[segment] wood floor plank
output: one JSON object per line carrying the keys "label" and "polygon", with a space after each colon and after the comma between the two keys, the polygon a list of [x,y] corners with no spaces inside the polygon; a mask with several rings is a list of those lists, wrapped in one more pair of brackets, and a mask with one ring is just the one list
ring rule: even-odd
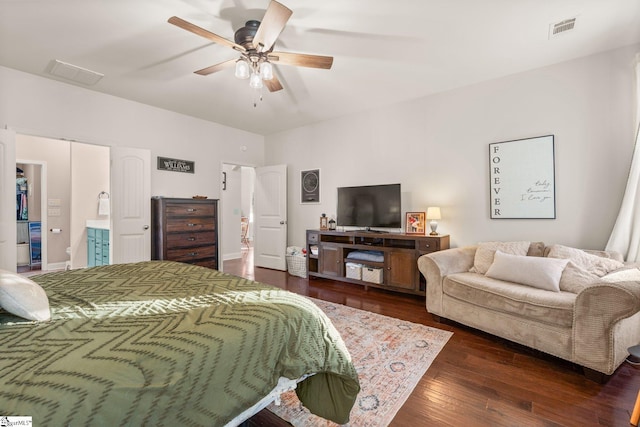
{"label": "wood floor plank", "polygon": [[[627,426],[640,384],[640,368],[624,363],[605,384],[601,385],[585,379],[580,369],[573,364],[452,322],[437,323],[425,309],[424,297],[398,294],[377,289],[364,290],[362,286],[322,279],[308,280],[289,275],[285,272],[252,267],[250,262],[239,260],[225,261],[224,268],[226,272],[277,286],[304,295],[454,332],[454,334],[431,365],[391,424],[392,427],[421,426],[515,426],[519,427],[594,426]],[[266,426],[282,427],[290,425],[265,410],[255,416],[247,423],[247,427]]]}

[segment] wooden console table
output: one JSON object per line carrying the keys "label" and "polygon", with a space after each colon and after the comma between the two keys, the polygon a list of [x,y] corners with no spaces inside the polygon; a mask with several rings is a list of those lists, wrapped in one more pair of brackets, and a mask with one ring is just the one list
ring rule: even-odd
{"label": "wooden console table", "polygon": [[[426,282],[417,268],[417,259],[422,255],[449,248],[449,235],[426,236],[390,233],[378,233],[362,231],[351,231],[343,232],[324,230],[306,230],[307,268],[309,277],[316,277],[325,278],[379,288],[398,292],[421,295],[425,295]],[[380,283],[348,277],[347,272],[347,263],[353,263],[361,265],[370,272],[381,272],[382,279]],[[349,259],[348,254],[355,251],[378,251],[384,256],[382,261],[370,261]],[[312,247],[317,247],[317,251],[312,251]]]}

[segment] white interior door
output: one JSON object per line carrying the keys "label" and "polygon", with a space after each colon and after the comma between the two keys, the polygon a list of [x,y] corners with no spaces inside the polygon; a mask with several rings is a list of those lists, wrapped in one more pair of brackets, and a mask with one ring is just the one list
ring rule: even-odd
{"label": "white interior door", "polygon": [[254,266],[281,270],[286,270],[286,261],[285,256],[287,241],[287,165],[256,167],[255,198],[255,205]]}
{"label": "white interior door", "polygon": [[111,246],[113,264],[144,261],[150,260],[150,173],[150,151],[145,149],[139,149],[111,147],[111,201],[112,229]]}
{"label": "white interior door", "polygon": [[16,203],[15,180],[16,157],[15,152],[15,132],[10,130],[0,129],[0,268],[9,271],[16,272],[17,268],[17,249],[16,214],[15,209]]}

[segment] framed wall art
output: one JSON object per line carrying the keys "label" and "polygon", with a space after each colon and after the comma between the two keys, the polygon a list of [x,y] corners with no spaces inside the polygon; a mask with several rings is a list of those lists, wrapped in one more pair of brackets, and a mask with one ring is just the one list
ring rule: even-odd
{"label": "framed wall art", "polygon": [[490,219],[555,219],[555,172],[554,149],[554,134],[537,137],[489,144],[490,192]]}
{"label": "framed wall art", "polygon": [[314,169],[312,170],[301,171],[301,203],[320,203],[320,169]]}
{"label": "framed wall art", "polygon": [[406,212],[405,231],[406,234],[423,235],[425,234],[426,220],[426,216],[425,212]]}

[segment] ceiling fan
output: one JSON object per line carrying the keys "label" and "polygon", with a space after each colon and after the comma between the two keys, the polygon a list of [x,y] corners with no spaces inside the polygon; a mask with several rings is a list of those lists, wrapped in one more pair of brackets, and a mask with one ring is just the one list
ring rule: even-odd
{"label": "ceiling fan", "polygon": [[262,21],[250,20],[246,22],[245,26],[237,30],[234,35],[234,42],[175,16],[171,17],[168,22],[181,28],[220,44],[230,47],[240,54],[239,58],[225,61],[194,72],[205,76],[235,65],[235,75],[239,78],[249,78],[251,88],[260,89],[264,84],[271,93],[283,89],[280,82],[273,72],[271,63],[325,69],[330,69],[333,62],[333,57],[296,53],[273,51],[275,43],[293,12],[289,9],[275,0],[271,0]]}

